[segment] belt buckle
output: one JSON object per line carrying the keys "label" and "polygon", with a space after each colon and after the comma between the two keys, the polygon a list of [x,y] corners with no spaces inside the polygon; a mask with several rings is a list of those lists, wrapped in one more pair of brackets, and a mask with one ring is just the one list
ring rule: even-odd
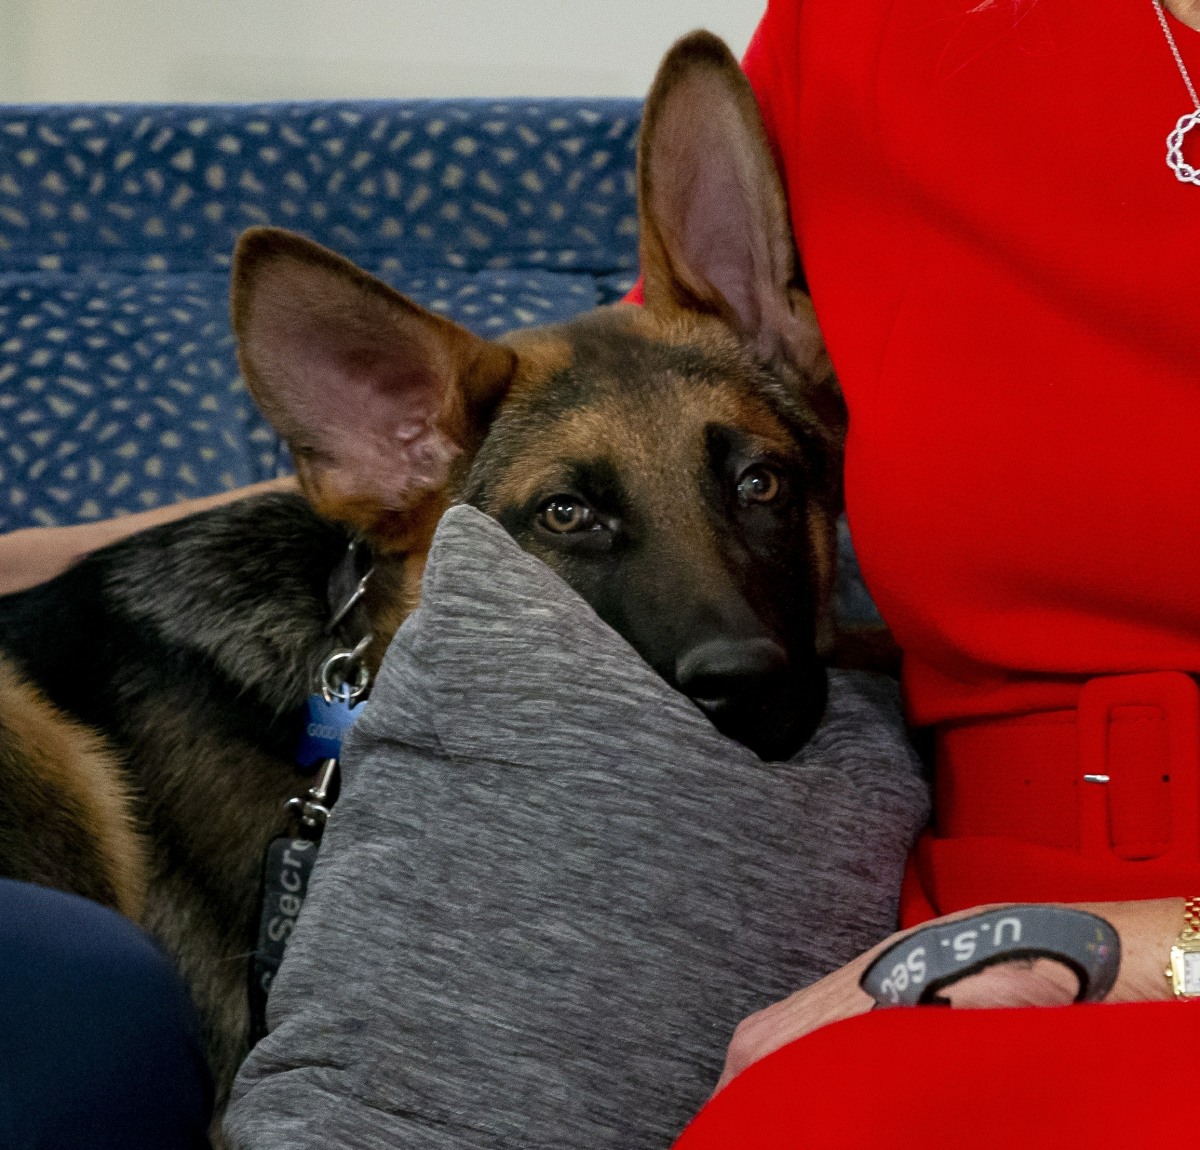
{"label": "belt buckle", "polygon": [[[1200,689],[1192,678],[1179,671],[1097,677],[1084,684],[1078,704],[1079,759],[1082,772],[1079,833],[1080,851],[1084,856],[1115,856],[1124,861],[1159,859],[1195,864],[1200,858]],[[1164,825],[1161,810],[1166,799],[1166,838],[1122,843],[1120,827]],[[1146,737],[1140,753],[1136,722],[1117,714],[1122,709],[1154,709],[1163,719],[1152,732],[1147,724],[1150,712],[1141,719]],[[1117,723],[1126,723],[1119,738],[1114,732]],[[1117,741],[1121,751],[1113,753]]]}

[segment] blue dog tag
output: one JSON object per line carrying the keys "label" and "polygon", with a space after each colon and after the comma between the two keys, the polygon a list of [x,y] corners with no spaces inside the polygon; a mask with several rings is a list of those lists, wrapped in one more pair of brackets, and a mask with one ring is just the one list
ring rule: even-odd
{"label": "blue dog tag", "polygon": [[325,759],[336,759],[340,757],[342,739],[364,709],[365,703],[351,704],[341,699],[327,701],[321,693],[314,693],[307,698],[304,728],[296,754],[296,764],[302,769],[311,769]]}

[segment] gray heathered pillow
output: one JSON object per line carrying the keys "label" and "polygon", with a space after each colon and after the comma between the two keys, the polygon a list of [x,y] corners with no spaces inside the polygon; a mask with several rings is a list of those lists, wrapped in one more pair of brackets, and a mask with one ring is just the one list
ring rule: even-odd
{"label": "gray heathered pillow", "polygon": [[713,1089],[732,1029],[740,1018],[836,967],[893,929],[902,861],[927,813],[927,796],[905,736],[894,685],[876,676],[834,674],[826,718],[809,745],[788,764],[766,764],[716,732],[690,701],[672,690],[558,578],[479,511],[457,506],[441,522],[426,571],[421,606],[398,632],[345,755],[343,791],[328,830],[303,916],[271,995],[271,1027],[240,1073],[226,1127],[232,1145],[245,1148],[614,1148],[666,1147]]}

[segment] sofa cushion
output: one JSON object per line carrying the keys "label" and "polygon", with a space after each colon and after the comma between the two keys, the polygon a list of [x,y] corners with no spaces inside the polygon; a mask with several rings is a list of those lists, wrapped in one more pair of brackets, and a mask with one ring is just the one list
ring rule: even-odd
{"label": "sofa cushion", "polygon": [[635,275],[637,228],[632,164],[641,103],[632,100],[303,103],[254,106],[125,106],[0,108],[0,531],[108,517],[272,477],[290,469],[285,449],[251,405],[238,374],[227,313],[229,255],[240,231],[255,223],[292,227],[347,255],[423,304],[484,335],[565,319],[623,294]]}
{"label": "sofa cushion", "polygon": [[163,272],[225,269],[239,231],[258,223],[292,227],[368,266],[411,276],[436,268],[463,270],[541,268],[602,275],[635,267],[637,231],[633,163],[641,101],[619,100],[322,102],[247,105],[0,108],[0,257],[8,270]]}

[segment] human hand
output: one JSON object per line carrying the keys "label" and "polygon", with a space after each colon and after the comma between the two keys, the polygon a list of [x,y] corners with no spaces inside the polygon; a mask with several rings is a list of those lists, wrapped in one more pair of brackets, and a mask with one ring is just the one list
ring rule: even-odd
{"label": "human hand", "polygon": [[[895,934],[832,974],[745,1019],[735,1030],[717,1090],[750,1065],[783,1046],[827,1024],[872,1010],[875,1001],[859,987],[860,978],[876,956],[912,931]],[[1121,937],[1122,957],[1118,979],[1107,998],[1111,1003],[1171,998],[1170,987],[1163,975],[1169,949],[1183,923],[1183,899],[1165,899],[1135,902],[1076,904],[1076,908],[1104,917]],[[939,992],[956,1008],[985,1008],[1064,1005],[1075,999],[1079,986],[1073,971],[1058,962],[1042,959],[1019,959],[986,968]],[[938,923],[973,915],[990,908],[978,907],[941,918]]]}
{"label": "human hand", "polygon": [[811,985],[747,1017],[735,1029],[727,1051],[725,1064],[715,1091],[721,1089],[738,1074],[757,1061],[785,1045],[825,1025],[869,1011],[875,1006],[875,1001],[860,988],[859,982],[868,965],[877,954],[909,932],[902,932],[889,937],[876,947]]}

